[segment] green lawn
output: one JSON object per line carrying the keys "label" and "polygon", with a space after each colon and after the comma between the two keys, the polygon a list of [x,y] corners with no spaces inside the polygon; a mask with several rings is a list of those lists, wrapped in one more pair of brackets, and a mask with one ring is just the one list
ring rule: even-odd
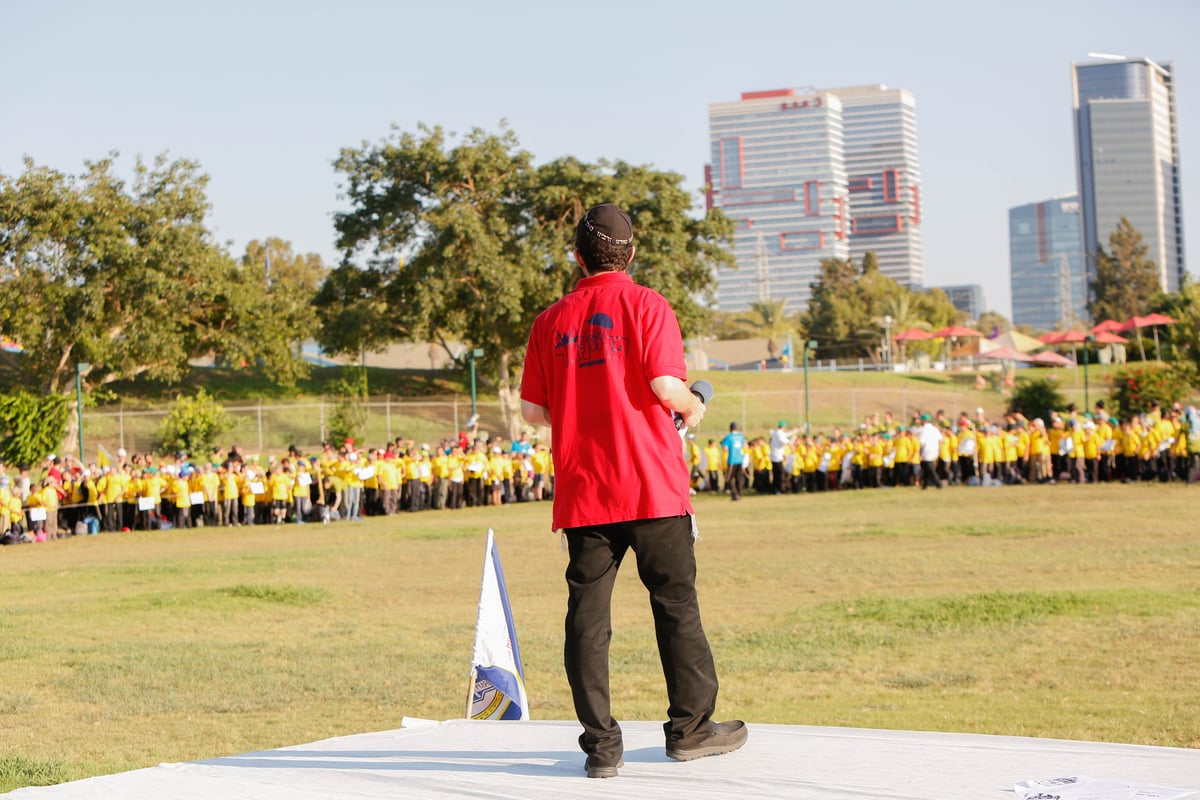
{"label": "green lawn", "polygon": [[[722,683],[718,714],[756,722],[975,732],[1200,747],[1195,656],[1200,650],[1200,544],[1192,514],[1200,488],[1118,485],[874,491],[784,497],[699,498],[701,603]],[[0,691],[0,790],[397,727],[404,715],[441,719],[463,715],[486,527],[495,526],[511,595],[535,719],[573,719],[561,662],[564,552],[549,526],[549,504],[406,515],[363,523],[106,535],[0,549],[0,573],[8,603],[0,624],[0,661],[6,680]],[[629,567],[622,573],[614,609],[614,704],[619,719],[663,718],[664,694],[644,593]]]}

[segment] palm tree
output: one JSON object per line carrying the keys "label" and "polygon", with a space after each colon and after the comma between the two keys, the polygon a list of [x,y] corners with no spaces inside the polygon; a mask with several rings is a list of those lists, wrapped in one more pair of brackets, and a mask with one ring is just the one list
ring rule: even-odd
{"label": "palm tree", "polygon": [[[895,343],[890,339],[890,335],[912,329],[931,330],[931,326],[922,318],[916,295],[907,290],[897,294],[885,296],[877,307],[878,314],[872,318],[872,323],[877,326],[877,330],[883,330],[889,335],[888,340],[894,351]],[[885,359],[890,364],[894,353],[887,353]],[[883,358],[884,347],[880,347],[881,358]],[[901,357],[903,360],[903,343],[901,343],[902,353]]]}
{"label": "palm tree", "polygon": [[749,311],[746,315],[737,317],[733,322],[737,328],[751,335],[766,337],[768,354],[771,359],[776,359],[780,339],[785,338],[791,333],[797,330],[796,320],[785,313],[787,298],[780,300],[758,301],[751,303]]}

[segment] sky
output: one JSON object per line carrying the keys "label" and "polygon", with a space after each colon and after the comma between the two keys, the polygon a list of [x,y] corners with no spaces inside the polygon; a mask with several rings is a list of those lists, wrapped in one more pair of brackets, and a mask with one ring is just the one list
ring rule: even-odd
{"label": "sky", "polygon": [[19,175],[23,157],[72,175],[115,150],[126,175],[137,156],[194,159],[209,177],[210,229],[237,256],[251,240],[275,236],[337,263],[332,214],[347,209],[332,163],[341,149],[382,141],[392,130],[415,131],[421,122],[458,133],[507,125],[539,164],[570,154],[585,161],[619,160],[680,173],[699,201],[708,149],[707,105],[737,99],[743,91],[876,84],[909,89],[916,98],[922,184],[925,285],[977,283],[984,287],[985,307],[1010,317],[1007,209],[1076,192],[1070,68],[1092,51],[1174,62],[1188,271],[1200,269],[1200,136],[1200,3],[1195,0],[1012,0],[996,3],[857,0],[851,3],[750,0],[670,2],[460,2],[212,0],[206,2],[17,0],[0,4],[0,68],[7,108],[0,115],[0,174]]}

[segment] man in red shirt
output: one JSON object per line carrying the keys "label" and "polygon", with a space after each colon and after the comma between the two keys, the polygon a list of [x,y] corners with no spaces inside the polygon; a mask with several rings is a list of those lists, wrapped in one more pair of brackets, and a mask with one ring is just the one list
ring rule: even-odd
{"label": "man in red shirt", "polygon": [[689,428],[701,422],[706,407],[687,387],[683,344],[676,316],[663,295],[635,284],[626,271],[635,254],[631,217],[612,203],[591,208],[577,226],[574,255],[583,276],[574,290],[543,312],[531,328],[522,382],[522,414],[529,423],[551,426],[556,479],[552,527],[565,530],[570,555],[566,575],[569,590],[564,661],[577,715],[585,731],[579,739],[589,778],[616,777],[623,750],[620,726],[611,716],[608,661],[611,595],[620,562],[632,547],[640,576],[649,592],[669,700],[668,721],[664,725],[667,755],[680,761],[730,752],[744,745],[748,734],[742,721],[713,722],[718,683],[712,654],[701,624],[695,585],[694,524],[688,473],[674,419],[676,413]]}

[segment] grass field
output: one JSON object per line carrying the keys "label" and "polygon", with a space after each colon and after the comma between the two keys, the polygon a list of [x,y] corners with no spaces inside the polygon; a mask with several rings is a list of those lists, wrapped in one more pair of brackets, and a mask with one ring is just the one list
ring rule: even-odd
{"label": "grass field", "polygon": [[[1200,649],[1200,541],[1193,518],[1199,491],[1175,485],[873,491],[792,497],[698,498],[701,603],[722,682],[718,714],[755,722],[971,732],[1200,747],[1196,656]],[[574,719],[560,661],[565,555],[549,526],[548,503],[432,513],[350,524],[113,534],[0,549],[0,575],[7,603],[0,624],[0,791],[175,761],[197,759],[398,727],[404,715],[441,719],[463,716],[486,527],[495,526],[514,609],[534,718]],[[665,715],[664,692],[644,593],[628,564],[621,576],[614,608],[613,695],[617,718],[655,720]]]}

